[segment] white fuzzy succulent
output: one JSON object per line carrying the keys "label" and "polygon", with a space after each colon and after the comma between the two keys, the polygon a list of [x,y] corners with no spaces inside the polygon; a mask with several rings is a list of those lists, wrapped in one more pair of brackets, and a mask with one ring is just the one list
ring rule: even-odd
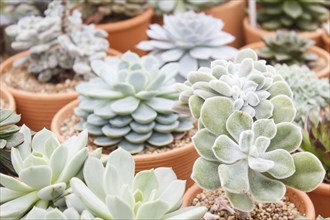
{"label": "white fuzzy succulent", "polygon": [[142,42],[137,45],[138,48],[143,50],[150,51],[160,60],[161,64],[170,63],[179,63],[179,72],[181,77],[185,78],[189,72],[197,70],[199,67],[208,66],[213,59],[223,59],[227,60],[231,59],[236,55],[237,51],[235,48],[225,45],[232,42],[236,39],[231,35],[225,32],[221,31],[224,25],[222,21],[202,13],[196,13],[191,11],[182,14],[172,15],[164,15],[164,23],[163,27],[157,24],[152,24],[147,32],[147,33],[151,40]]}

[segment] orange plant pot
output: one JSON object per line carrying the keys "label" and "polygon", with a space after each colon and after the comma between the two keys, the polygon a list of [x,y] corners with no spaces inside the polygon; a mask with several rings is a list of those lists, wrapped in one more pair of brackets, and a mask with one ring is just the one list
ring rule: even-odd
{"label": "orange plant pot", "polygon": [[322,39],[324,44],[324,48],[326,51],[330,52],[330,36],[324,31],[322,35]]}
{"label": "orange plant pot", "polygon": [[[317,54],[318,58],[325,61],[326,65],[324,67],[319,70],[315,71],[316,75],[320,78],[329,77],[330,73],[330,58],[329,53],[321,48],[316,46],[312,46],[309,50],[309,52]],[[241,48],[241,50],[243,49],[250,48],[254,50],[257,50],[263,47],[265,47],[265,43],[263,42],[256,42],[247,45]]]}
{"label": "orange plant pot", "polygon": [[5,87],[4,89],[2,85],[0,85],[1,86],[0,91],[0,98],[4,100],[8,105],[8,109],[14,110],[15,112],[16,108],[16,104],[14,98],[11,94],[12,93],[9,93]]}
{"label": "orange plant pot", "polygon": [[323,183],[311,192],[307,193],[310,198],[312,201],[315,207],[316,216],[320,215],[325,218],[328,217],[330,217],[330,184]]}
{"label": "orange plant pot", "polygon": [[[16,101],[17,113],[20,113],[22,117],[20,123],[25,124],[34,131],[38,131],[45,127],[49,129],[53,117],[58,110],[65,105],[78,97],[78,93],[74,92],[70,93],[46,94],[42,94],[29,92],[16,89],[6,85],[2,84],[1,86],[5,90],[10,92],[14,97]],[[29,51],[24,51],[6,59],[0,66],[0,74],[4,74],[7,70],[11,68],[14,61],[29,54]],[[120,53],[112,49],[108,49],[108,55],[119,55]]]}
{"label": "orange plant pot", "polygon": [[[303,192],[290,187],[287,187],[286,193],[286,197],[288,197],[291,202],[295,204],[295,206],[298,210],[301,215],[305,215],[307,218],[312,220],[315,219],[315,213],[314,206],[311,200],[307,195],[307,194]],[[196,184],[195,184],[187,190],[183,198],[183,202],[182,207],[186,207],[190,206],[190,205],[197,194],[201,193],[203,190]]]}
{"label": "orange plant pot", "polygon": [[[169,151],[161,153],[156,154],[140,155],[134,155],[133,157],[136,163],[135,166],[136,172],[143,170],[148,170],[153,168],[164,167],[172,167],[178,178],[182,180],[187,180],[187,188],[191,186],[194,182],[190,177],[192,172],[192,168],[195,161],[198,157],[198,155],[194,148],[192,143],[185,146]],[[51,130],[56,134],[60,141],[61,142],[65,142],[64,138],[61,134],[60,128],[62,124],[66,118],[73,114],[73,109],[79,105],[79,101],[75,100],[65,106],[57,112],[52,121],[51,126]]]}
{"label": "orange plant pot", "polygon": [[[250,44],[256,42],[262,41],[262,37],[265,36],[273,36],[275,35],[275,31],[268,31],[257,27],[253,27],[248,20],[248,17],[245,17],[243,21],[243,22],[245,41],[246,44]],[[300,32],[298,33],[299,37],[303,38],[307,38],[313,40],[317,46],[321,46],[322,44],[322,34],[323,32],[321,28],[320,28],[313,32]]]}
{"label": "orange plant pot", "polygon": [[146,32],[151,22],[151,19],[153,15],[153,8],[148,8],[145,12],[137,16],[127,20],[96,25],[96,27],[105,30],[108,34],[108,40],[110,44],[110,47],[120,51],[124,53],[129,50],[130,50],[140,55],[146,54],[147,53],[136,48],[136,45],[140,42],[148,39]]}

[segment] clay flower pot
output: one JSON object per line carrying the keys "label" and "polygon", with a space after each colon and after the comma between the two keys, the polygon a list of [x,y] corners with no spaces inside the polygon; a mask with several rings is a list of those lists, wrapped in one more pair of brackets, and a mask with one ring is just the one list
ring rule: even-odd
{"label": "clay flower pot", "polygon": [[324,44],[324,47],[323,48],[329,52],[330,52],[330,36],[324,31],[322,35],[322,39]]}
{"label": "clay flower pot", "polygon": [[[37,131],[45,127],[49,129],[53,117],[58,110],[66,104],[70,102],[78,97],[78,93],[74,92],[70,93],[43,94],[30,92],[17,89],[1,83],[1,87],[5,90],[10,92],[14,97],[16,101],[17,112],[21,114],[22,117],[20,123],[25,124],[30,128],[35,131]],[[14,61],[20,58],[29,54],[29,51],[24,51],[6,59],[0,66],[0,74],[4,74],[7,70],[11,68]],[[120,55],[119,52],[109,48],[108,53],[110,55]]]}
{"label": "clay flower pot", "polygon": [[8,107],[7,108],[15,111],[16,109],[16,104],[14,98],[11,93],[9,93],[7,89],[3,88],[3,86],[1,86],[0,91],[0,99],[1,99],[5,101]]}
{"label": "clay flower pot", "polygon": [[[307,195],[307,194],[298,190],[288,187],[287,188],[286,193],[286,197],[288,197],[291,202],[294,203],[300,214],[305,214],[308,220],[309,219],[315,219],[315,212],[313,204],[311,200]],[[196,196],[198,194],[202,192],[203,190],[196,184],[195,184],[187,190],[185,194],[184,194],[182,207],[188,207]]]}
{"label": "clay flower pot", "polygon": [[[138,172],[142,170],[146,170],[159,167],[172,167],[176,174],[178,179],[187,180],[186,186],[189,187],[194,183],[190,177],[192,172],[192,168],[195,161],[198,157],[198,155],[194,148],[193,144],[191,143],[187,145],[170,151],[155,154],[141,155],[134,155],[133,157],[135,161],[135,171]],[[61,134],[60,128],[62,124],[66,118],[73,114],[73,109],[79,105],[79,101],[75,100],[65,106],[57,112],[52,121],[51,125],[51,129],[57,136],[60,141],[63,142],[64,138]]]}
{"label": "clay flower pot", "polygon": [[[265,36],[273,36],[275,35],[275,31],[269,31],[256,27],[251,26],[251,25],[248,20],[248,17],[245,17],[243,21],[243,22],[245,41],[246,44],[250,44],[255,42],[262,41],[262,37]],[[307,38],[313,40],[317,46],[321,46],[322,44],[322,34],[323,32],[321,28],[320,28],[313,32],[300,32],[298,33],[299,37],[303,38]]]}
{"label": "clay flower pot", "polygon": [[150,24],[153,13],[153,8],[148,8],[145,12],[135,17],[126,20],[101,24],[96,25],[96,27],[104,30],[108,33],[108,40],[110,43],[110,47],[123,52],[130,50],[141,55],[147,54],[145,52],[137,49],[136,45],[140,42],[148,39],[146,32]]}
{"label": "clay flower pot", "polygon": [[[312,46],[309,50],[309,52],[314,53],[319,57],[319,59],[323,61],[326,65],[323,67],[319,69],[315,70],[312,69],[316,74],[319,78],[328,77],[329,77],[330,71],[330,58],[329,53],[324,50],[321,48],[316,46]],[[241,50],[243,49],[250,48],[256,51],[261,48],[265,46],[264,42],[259,41],[259,42],[252,43],[245,46],[241,48]]]}
{"label": "clay flower pot", "polygon": [[324,217],[330,217],[330,184],[324,183],[323,183],[311,192],[307,193],[313,203],[315,208],[316,216],[320,215]]}

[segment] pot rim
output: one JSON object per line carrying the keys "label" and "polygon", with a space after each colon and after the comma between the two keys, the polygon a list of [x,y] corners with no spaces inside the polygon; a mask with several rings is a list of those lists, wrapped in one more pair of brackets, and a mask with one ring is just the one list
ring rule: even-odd
{"label": "pot rim", "polygon": [[8,109],[10,109],[16,111],[16,105],[15,100],[12,94],[5,89],[7,87],[1,88],[3,87],[0,87],[0,91],[2,95],[0,96],[3,97],[8,103]]}

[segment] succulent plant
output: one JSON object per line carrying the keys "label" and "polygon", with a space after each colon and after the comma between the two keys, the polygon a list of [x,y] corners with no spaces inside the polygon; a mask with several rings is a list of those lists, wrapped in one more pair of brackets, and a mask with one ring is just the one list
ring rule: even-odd
{"label": "succulent plant", "polygon": [[126,52],[120,59],[108,57],[105,61],[93,61],[91,67],[99,77],[77,86],[76,89],[80,94],[80,105],[75,110],[75,114],[79,116],[82,120],[82,129],[87,129],[89,133],[96,136],[94,143],[99,146],[118,146],[132,153],[136,153],[142,151],[145,145],[149,144],[156,147],[164,146],[172,143],[175,133],[182,133],[193,128],[191,119],[176,113],[171,108],[174,102],[178,97],[178,93],[173,87],[175,74],[178,66],[174,64],[169,64],[160,68],[157,60],[151,56],[146,56],[141,58],[136,54],[131,52]]}
{"label": "succulent plant", "polygon": [[96,29],[93,25],[87,26],[82,24],[81,15],[79,11],[74,11],[72,15],[68,17],[66,9],[61,3],[61,1],[53,1],[45,12],[45,17],[23,17],[17,24],[7,27],[6,31],[8,35],[15,38],[12,47],[17,50],[30,50],[30,55],[17,60],[14,64],[15,66],[26,65],[28,71],[36,76],[39,80],[44,82],[53,81],[58,81],[59,74],[65,72],[70,72],[67,77],[80,76],[83,78],[89,78],[93,75],[89,66],[92,59],[101,59],[106,57],[106,51],[109,45],[105,38],[107,35],[106,31]]}
{"label": "succulent plant", "polygon": [[10,154],[10,149],[19,145],[24,141],[24,137],[23,134],[18,132],[21,129],[16,125],[20,120],[20,115],[16,114],[14,111],[6,109],[0,109],[0,153],[1,151],[0,158],[0,173],[15,175],[16,173],[11,163]]}
{"label": "succulent plant", "polygon": [[164,23],[163,27],[157,24],[152,24],[147,32],[147,34],[152,40],[140,42],[137,46],[139,49],[149,51],[158,58],[162,65],[168,63],[179,63],[179,75],[185,79],[190,71],[194,71],[203,66],[208,66],[211,61],[215,59],[224,59],[228,60],[233,58],[237,53],[237,49],[225,45],[234,41],[234,37],[226,32],[221,31],[224,25],[222,21],[211,16],[208,16],[203,13],[196,13],[192,11],[181,14],[173,15],[164,15]]}
{"label": "succulent plant", "polygon": [[18,174],[18,178],[14,178],[0,173],[0,183],[3,187],[0,188],[0,219],[19,219],[26,215],[34,207],[45,209],[49,207],[62,208],[66,206],[64,198],[70,182],[71,178],[77,176],[81,170],[88,155],[87,144],[87,132],[82,132],[79,136],[71,138],[62,144],[60,144],[54,134],[48,130],[44,129],[35,134],[32,141],[30,131],[27,127],[23,125],[20,130],[24,135],[24,143],[11,150],[11,158],[14,169]]}
{"label": "succulent plant", "polygon": [[278,74],[280,74],[289,85],[293,93],[293,102],[297,111],[295,118],[295,122],[302,126],[307,116],[311,112],[319,113],[322,109],[327,107],[330,103],[330,86],[328,80],[324,78],[322,79],[318,78],[315,73],[311,71],[305,66],[301,67],[297,65],[290,66],[284,65],[276,65],[275,67]]}
{"label": "succulent plant", "polygon": [[263,36],[263,40],[265,43],[265,47],[260,48],[258,52],[259,57],[266,60],[270,64],[274,65],[278,63],[281,64],[294,65],[292,64],[306,65],[312,68],[319,57],[315,54],[308,51],[313,44],[314,46],[314,41],[308,39],[300,38],[296,32],[292,32],[278,31],[274,37],[267,36]]}
{"label": "succulent plant", "polygon": [[196,149],[200,156],[196,161],[193,168],[192,178],[198,185],[205,189],[212,190],[222,187],[233,207],[242,211],[252,211],[254,207],[255,202],[261,203],[278,202],[284,195],[286,191],[285,184],[303,191],[310,191],[317,187],[323,180],[325,172],[320,161],[312,154],[308,152],[301,152],[290,155],[290,153],[295,152],[301,144],[302,136],[300,128],[289,121],[280,122],[275,124],[274,119],[263,119],[255,120],[248,114],[244,112],[235,110],[234,104],[231,99],[224,97],[214,97],[206,100],[201,111],[204,128],[198,131],[193,138],[193,142]]}
{"label": "succulent plant", "polygon": [[260,24],[262,28],[269,30],[275,30],[283,28],[291,29],[295,29],[303,31],[314,31],[321,26],[322,23],[328,19],[329,13],[325,3],[329,0],[319,0],[315,1],[303,0],[271,0],[273,1],[265,0],[257,0],[257,2],[261,8],[257,13],[257,19]]}
{"label": "succulent plant", "polygon": [[[248,113],[253,119],[266,119],[273,118],[276,123],[287,121],[291,121],[294,117],[296,111],[291,100],[292,92],[290,88],[284,80],[275,70],[272,66],[266,65],[264,60],[257,60],[257,55],[252,49],[246,49],[239,52],[235,58],[235,62],[220,60],[213,61],[210,68],[203,67],[196,71],[190,72],[185,83],[176,84],[176,88],[181,92],[179,99],[175,104],[174,109],[183,114],[192,114],[194,118],[199,119],[199,124],[202,128],[204,120],[214,120],[211,118],[204,118],[202,112],[206,101],[214,97],[225,97],[230,99],[234,104],[235,110],[239,110]],[[221,115],[221,109],[217,109]]]}
{"label": "succulent plant", "polygon": [[176,175],[171,168],[159,168],[150,170],[140,171],[134,178],[135,168],[134,160],[128,152],[122,149],[117,149],[110,154],[105,165],[98,159],[94,157],[89,157],[86,161],[83,172],[85,183],[78,178],[74,178],[70,181],[72,190],[72,194],[66,197],[66,201],[69,206],[80,212],[87,210],[91,215],[91,219],[163,219],[199,219],[204,215],[207,210],[205,207],[189,207],[180,209],[185,188],[185,181],[177,179]]}
{"label": "succulent plant", "polygon": [[303,140],[301,145],[301,149],[312,153],[317,156],[322,163],[326,171],[325,179],[324,180],[330,184],[330,127],[329,108],[327,111],[323,111],[320,119],[319,113],[313,112],[307,117],[304,125],[303,136]]}
{"label": "succulent plant", "polygon": [[183,13],[187,11],[193,10],[196,11],[200,11],[209,7],[227,2],[229,0],[165,0],[167,1],[161,0],[149,0],[150,5],[151,4],[155,11],[156,15],[161,16],[159,15],[168,14],[174,14]]}
{"label": "succulent plant", "polygon": [[99,23],[109,18],[115,20],[123,20],[141,14],[149,7],[148,0],[84,0],[82,4],[82,9],[84,17],[87,23]]}
{"label": "succulent plant", "polygon": [[75,219],[76,220],[91,219],[91,217],[90,213],[85,212],[80,215],[76,209],[72,208],[68,208],[63,211],[63,212],[60,210],[56,208],[49,207],[48,209],[44,209],[37,207],[33,207],[30,212],[26,215],[24,219],[29,220],[37,220],[35,219],[42,220],[55,220],[53,219],[60,220],[71,220]]}

